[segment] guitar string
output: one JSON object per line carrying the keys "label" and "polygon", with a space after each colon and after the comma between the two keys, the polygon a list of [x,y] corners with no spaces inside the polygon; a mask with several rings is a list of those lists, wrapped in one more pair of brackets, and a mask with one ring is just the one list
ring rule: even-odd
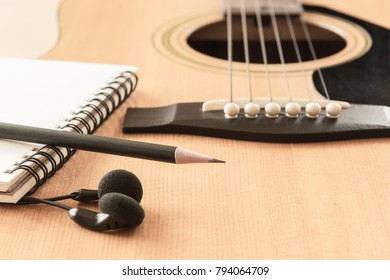
{"label": "guitar string", "polygon": [[285,78],[288,95],[290,100],[292,99],[291,89],[290,86],[284,58],[284,55],[281,43],[281,38],[279,33],[276,15],[274,4],[270,4],[270,0],[267,0],[267,6],[269,7],[270,11],[271,20],[277,46],[279,56],[281,63],[283,73]]}
{"label": "guitar string", "polygon": [[[314,47],[308,28],[306,23],[302,18],[302,16],[300,16],[300,20],[302,27],[307,42],[314,62],[316,62],[316,66],[318,64],[317,62],[318,60]],[[325,93],[325,97],[326,97],[328,101],[330,101],[330,97],[328,91],[322,72],[322,71],[318,66],[316,69],[319,75],[319,76],[321,83],[322,86]]]}
{"label": "guitar string", "polygon": [[227,41],[228,47],[228,73],[229,87],[229,92],[230,100],[231,104],[233,101],[233,97],[232,78],[232,18],[231,1],[227,1],[227,7],[226,5],[227,13],[227,31],[228,43]]}
{"label": "guitar string", "polygon": [[[267,0],[266,2],[270,10],[270,14],[276,41],[279,56],[286,83],[289,99],[291,100],[292,98],[288,75],[285,65],[285,60],[276,16],[275,7]],[[249,51],[246,18],[246,10],[245,1],[242,0],[240,8],[241,12],[242,29],[243,35],[244,51],[247,77],[248,81],[249,97],[251,103],[253,99],[250,72]],[[268,84],[268,91],[272,102],[272,95],[273,97],[269,73],[268,62],[265,43],[263,26],[261,18],[261,5],[255,5],[255,9],[261,48]],[[227,18],[228,52],[229,89],[230,101],[233,102],[232,75],[232,47],[232,16],[231,1],[227,2]],[[295,51],[302,74],[305,70],[297,42],[296,36],[291,19],[290,15],[285,12],[285,15]],[[305,23],[300,16],[300,20],[304,34],[310,50],[311,55],[314,61],[318,60],[306,23]],[[324,90],[327,99],[330,100],[329,94],[327,88],[321,69],[317,68],[322,86]],[[306,79],[304,79],[306,91],[309,99],[312,100],[309,88]]]}
{"label": "guitar string", "polygon": [[262,7],[260,4],[256,5],[257,1],[255,0],[254,1],[256,18],[258,27],[258,31],[260,40],[260,45],[262,53],[263,61],[265,69],[267,83],[268,87],[268,91],[271,103],[273,98],[272,89],[268,65],[267,51],[266,48],[264,34],[264,29],[261,16],[262,10],[261,12]]}
{"label": "guitar string", "polygon": [[288,27],[292,41],[294,48],[295,53],[298,60],[298,63],[300,67],[300,70],[302,74],[305,86],[305,89],[309,100],[312,101],[312,100],[308,84],[307,78],[305,74],[306,69],[303,63],[302,59],[297,40],[297,37],[294,28],[291,18],[290,14],[287,13],[285,14]]}
{"label": "guitar string", "polygon": [[247,28],[246,13],[246,7],[245,0],[241,0],[240,2],[240,6],[241,20],[243,37],[244,51],[246,70],[247,79],[248,85],[249,101],[251,104],[253,100],[252,95],[251,75],[250,74],[250,62],[249,53],[248,34]]}

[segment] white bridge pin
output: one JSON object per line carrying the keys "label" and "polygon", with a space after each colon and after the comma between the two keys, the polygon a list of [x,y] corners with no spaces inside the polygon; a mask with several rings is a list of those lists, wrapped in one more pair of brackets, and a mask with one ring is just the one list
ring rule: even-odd
{"label": "white bridge pin", "polygon": [[224,106],[224,110],[225,118],[230,119],[237,118],[240,110],[240,108],[238,104],[234,103],[230,102],[232,103],[228,103]]}
{"label": "white bridge pin", "polygon": [[285,107],[286,116],[289,118],[296,118],[298,117],[300,112],[301,112],[301,107],[298,103],[294,102],[289,102]]}
{"label": "white bridge pin", "polygon": [[338,118],[342,110],[342,109],[341,105],[335,102],[331,102],[327,104],[326,109],[326,113],[327,117],[332,118]]}
{"label": "white bridge pin", "polygon": [[252,103],[247,103],[244,108],[245,116],[248,118],[257,118],[259,113],[260,113],[260,106],[258,104],[251,102]]}
{"label": "white bridge pin", "polygon": [[306,116],[309,118],[318,118],[321,111],[321,107],[318,103],[314,102],[309,102],[306,106],[305,108],[306,112]]}
{"label": "white bridge pin", "polygon": [[265,107],[266,116],[269,118],[276,118],[278,117],[281,110],[281,108],[279,104],[274,102],[269,102]]}

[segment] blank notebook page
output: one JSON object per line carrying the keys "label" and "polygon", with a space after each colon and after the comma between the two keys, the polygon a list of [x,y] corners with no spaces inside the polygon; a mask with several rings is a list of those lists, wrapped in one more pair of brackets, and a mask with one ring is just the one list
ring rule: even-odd
{"label": "blank notebook page", "polygon": [[[88,97],[95,93],[122,72],[127,70],[136,71],[135,67],[117,65],[40,60],[8,59],[0,58],[0,122],[12,123],[49,128],[56,128],[68,116],[87,101]],[[42,147],[42,145],[23,143],[14,141],[0,140],[0,182],[8,181],[11,175],[3,173],[11,169],[26,156],[33,154],[33,147]]]}

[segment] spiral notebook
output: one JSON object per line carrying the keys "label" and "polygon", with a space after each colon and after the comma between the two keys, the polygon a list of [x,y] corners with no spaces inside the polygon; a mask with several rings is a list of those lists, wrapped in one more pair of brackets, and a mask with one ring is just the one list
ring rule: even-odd
{"label": "spiral notebook", "polygon": [[[92,133],[133,91],[137,85],[136,67],[132,66],[75,62],[44,60],[12,59],[0,58],[0,122],[20,124],[48,128],[54,128],[83,133]],[[22,196],[32,193],[59,169],[70,158],[74,151],[70,149],[44,145],[6,140],[0,140],[0,202],[16,203]]]}

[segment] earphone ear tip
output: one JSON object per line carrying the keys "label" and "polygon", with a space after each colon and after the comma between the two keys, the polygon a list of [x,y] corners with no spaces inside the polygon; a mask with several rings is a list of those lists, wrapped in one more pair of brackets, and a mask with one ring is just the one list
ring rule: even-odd
{"label": "earphone ear tip", "polygon": [[111,217],[116,220],[120,227],[133,228],[139,226],[142,222],[145,216],[144,211],[138,202],[134,199],[126,195],[120,193],[116,193],[108,193],[102,196],[99,201],[99,208],[101,212],[107,214]]}
{"label": "earphone ear tip", "polygon": [[118,170],[113,170],[104,175],[99,184],[98,189],[98,195],[101,199],[105,194],[112,192],[121,193],[125,195],[130,196],[138,202],[142,201],[143,192],[142,185],[140,181],[136,175],[129,171],[121,169],[116,169]]}

